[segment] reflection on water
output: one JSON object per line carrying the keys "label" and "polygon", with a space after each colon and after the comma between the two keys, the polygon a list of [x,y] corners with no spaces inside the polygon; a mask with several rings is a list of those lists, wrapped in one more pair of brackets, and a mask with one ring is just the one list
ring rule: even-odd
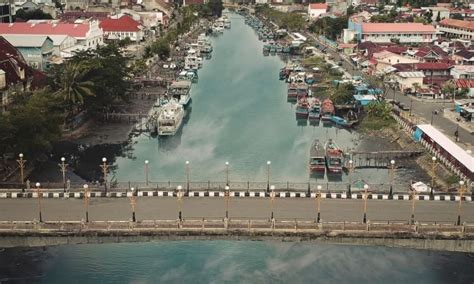
{"label": "reflection on water", "polygon": [[76,283],[289,283],[452,283],[472,283],[474,276],[474,259],[466,254],[412,250],[377,247],[337,246],[308,243],[256,242],[240,241],[236,242],[224,241],[188,242],[174,242],[86,245],[50,247],[44,249],[8,249],[0,253],[0,279],[6,281],[14,279],[25,282],[40,281],[44,283],[66,283],[72,281]]}

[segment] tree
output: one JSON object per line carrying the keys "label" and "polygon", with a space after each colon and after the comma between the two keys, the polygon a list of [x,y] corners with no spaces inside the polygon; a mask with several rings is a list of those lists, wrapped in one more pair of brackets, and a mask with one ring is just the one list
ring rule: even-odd
{"label": "tree", "polygon": [[387,103],[383,102],[370,102],[365,109],[369,118],[374,118],[382,120],[387,121],[392,119],[391,112],[391,108]]}
{"label": "tree", "polygon": [[168,58],[170,54],[170,48],[169,43],[166,39],[162,39],[153,43],[151,47],[151,51],[156,54],[162,59]]}
{"label": "tree", "polygon": [[354,90],[354,86],[353,85],[349,83],[344,83],[346,84],[340,84],[334,89],[332,94],[331,97],[334,103],[337,104],[345,104],[350,102],[353,101]]}
{"label": "tree", "polygon": [[91,81],[87,80],[87,73],[91,70],[84,64],[86,63],[70,61],[65,63],[62,67],[57,70],[61,73],[56,76],[58,80],[57,83],[59,87],[55,94],[62,98],[65,104],[68,114],[74,114],[76,110],[84,104],[84,98],[87,96],[93,96],[95,95],[93,87],[94,83]]}
{"label": "tree", "polygon": [[440,12],[441,11],[438,11],[436,19],[436,22],[440,22],[441,21]]}
{"label": "tree", "polygon": [[53,18],[50,14],[46,13],[39,9],[36,9],[32,11],[26,11],[23,9],[19,9],[16,13],[15,17],[27,21],[33,19],[53,19]]}
{"label": "tree", "polygon": [[210,9],[212,16],[220,17],[222,16],[223,4],[221,0],[209,0],[209,2],[207,4]]}

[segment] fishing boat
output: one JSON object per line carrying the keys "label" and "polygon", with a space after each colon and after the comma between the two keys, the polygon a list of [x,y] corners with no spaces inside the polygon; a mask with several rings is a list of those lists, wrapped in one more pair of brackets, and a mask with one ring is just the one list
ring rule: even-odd
{"label": "fishing boat", "polygon": [[307,85],[303,83],[304,84],[297,84],[297,97],[299,98],[304,97],[308,97],[309,95],[309,90]]}
{"label": "fishing boat", "polygon": [[287,93],[288,99],[296,99],[298,94],[297,90],[297,86],[294,84],[289,84],[288,86]]}
{"label": "fishing boat", "polygon": [[198,80],[198,75],[196,70],[187,70],[189,71],[183,70],[178,74],[177,79],[179,81],[184,80],[188,80],[194,83],[196,83]]}
{"label": "fishing boat", "polygon": [[171,99],[168,103],[163,106],[162,107],[159,113],[157,120],[158,135],[163,136],[171,136],[176,134],[176,133],[181,127],[184,115],[184,111],[183,106],[173,99]]}
{"label": "fishing boat", "polygon": [[310,101],[310,106],[308,118],[311,120],[319,120],[321,115],[321,102],[316,98],[312,98],[311,103]]}
{"label": "fishing boat", "polygon": [[306,97],[303,97],[299,99],[296,107],[296,117],[299,119],[306,119],[308,118],[310,105]]}
{"label": "fishing boat", "polygon": [[192,82],[188,80],[179,80],[181,81],[176,81],[172,82],[167,91],[168,97],[170,97],[175,100],[180,104],[184,106],[186,106],[189,102],[191,98],[190,95],[190,91]]}
{"label": "fishing boat", "polygon": [[330,121],[332,117],[333,115],[334,117],[335,111],[334,105],[331,99],[326,99],[324,100],[323,100],[321,108],[321,119],[326,121]]}
{"label": "fishing boat", "polygon": [[331,117],[331,121],[335,123],[337,125],[343,127],[352,127],[358,120],[357,115],[352,111],[353,110],[349,111],[346,117],[347,118],[343,118],[335,115]]}
{"label": "fishing boat", "polygon": [[315,139],[311,147],[310,152],[310,158],[309,163],[310,171],[313,172],[323,173],[326,171],[325,156],[325,151],[323,147],[318,139]]}
{"label": "fishing boat", "polygon": [[326,164],[328,172],[329,173],[341,174],[342,173],[343,165],[343,153],[342,151],[332,139],[330,139],[325,143]]}

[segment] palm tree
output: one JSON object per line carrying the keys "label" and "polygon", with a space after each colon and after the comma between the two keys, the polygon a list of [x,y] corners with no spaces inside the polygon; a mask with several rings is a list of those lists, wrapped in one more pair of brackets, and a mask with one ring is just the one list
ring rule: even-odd
{"label": "palm tree", "polygon": [[69,111],[77,109],[77,107],[81,107],[84,103],[84,97],[89,96],[96,96],[93,89],[94,83],[85,79],[87,74],[89,70],[85,66],[84,64],[76,62],[67,62],[61,70],[62,72],[59,77],[59,83],[58,81],[59,88],[55,95],[61,96],[64,100],[66,104],[66,107]]}

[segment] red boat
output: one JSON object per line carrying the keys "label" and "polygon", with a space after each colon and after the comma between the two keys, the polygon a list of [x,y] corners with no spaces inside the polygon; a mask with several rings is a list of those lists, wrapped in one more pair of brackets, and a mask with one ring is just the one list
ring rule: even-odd
{"label": "red boat", "polygon": [[331,120],[331,118],[334,114],[335,116],[335,110],[333,102],[329,99],[325,99],[322,103],[321,110],[321,119],[324,120]]}
{"label": "red boat", "polygon": [[296,114],[297,118],[301,118],[304,119],[308,118],[310,105],[306,97],[301,97],[298,101],[296,108]]}
{"label": "red boat", "polygon": [[287,97],[289,98],[296,99],[298,95],[297,85],[292,83],[291,82],[288,86],[287,93]]}
{"label": "red boat", "polygon": [[329,173],[342,174],[343,164],[343,152],[332,139],[330,139],[326,142],[325,146],[326,156],[326,162],[327,168]]}

